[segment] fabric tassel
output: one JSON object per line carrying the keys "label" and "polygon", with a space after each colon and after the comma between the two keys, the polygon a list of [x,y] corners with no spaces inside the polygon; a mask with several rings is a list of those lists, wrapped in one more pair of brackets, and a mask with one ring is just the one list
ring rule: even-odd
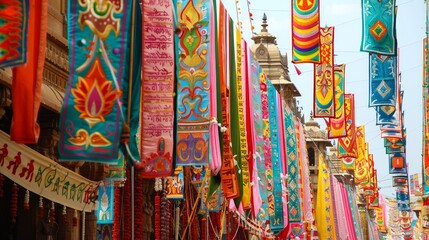
{"label": "fabric tassel", "polygon": [[48,216],[49,218],[49,222],[55,222],[55,204],[56,203],[52,202],[51,208],[50,208]]}
{"label": "fabric tassel", "polygon": [[43,201],[43,197],[40,196],[39,201],[38,211],[38,215],[39,219],[42,219],[44,216],[44,210]]}
{"label": "fabric tassel", "polygon": [[142,211],[144,207],[143,204],[144,195],[143,190],[144,192],[143,186],[143,182],[141,178],[140,178],[137,173],[134,177],[135,181],[134,188],[134,201],[135,205],[134,222],[134,232],[135,240],[139,240],[144,238],[143,237],[141,233],[143,232],[143,227],[144,221]]}
{"label": "fabric tassel", "polygon": [[66,225],[68,223],[67,214],[67,207],[65,206],[63,206],[62,215],[64,225]]}
{"label": "fabric tassel", "polygon": [[23,206],[25,210],[29,210],[29,209],[30,205],[29,207],[30,195],[28,188],[25,193]]}
{"label": "fabric tassel", "polygon": [[73,227],[77,227],[78,221],[78,219],[77,210],[74,210],[73,221]]}
{"label": "fabric tassel", "polygon": [[16,222],[17,212],[18,197],[19,187],[14,183],[12,187],[12,192],[10,200],[10,212],[11,222],[14,223]]}

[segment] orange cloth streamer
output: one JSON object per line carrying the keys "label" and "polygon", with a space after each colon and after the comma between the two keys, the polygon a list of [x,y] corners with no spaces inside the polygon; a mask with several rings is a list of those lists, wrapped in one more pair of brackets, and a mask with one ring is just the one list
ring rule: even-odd
{"label": "orange cloth streamer", "polygon": [[40,128],[37,122],[38,113],[41,100],[41,89],[43,77],[43,71],[45,60],[47,25],[47,14],[48,4],[47,0],[31,0],[30,4],[27,41],[28,43],[27,64],[13,69],[12,96],[12,103],[13,115],[10,134],[13,141],[24,144],[36,144],[38,140],[40,132]]}

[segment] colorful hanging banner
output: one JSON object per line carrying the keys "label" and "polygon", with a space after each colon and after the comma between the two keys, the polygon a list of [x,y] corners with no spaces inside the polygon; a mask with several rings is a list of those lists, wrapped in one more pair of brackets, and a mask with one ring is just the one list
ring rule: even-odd
{"label": "colorful hanging banner", "polygon": [[369,107],[382,106],[396,106],[397,96],[397,83],[396,79],[397,73],[397,58],[394,56],[389,56],[380,54],[370,53],[369,56],[369,92],[370,90],[369,99]]}
{"label": "colorful hanging banner", "polygon": [[257,173],[257,177],[258,181],[255,183],[259,185],[260,195],[262,202],[261,207],[257,215],[257,219],[260,221],[264,221],[268,220],[269,215],[268,210],[268,184],[266,174],[265,156],[264,127],[264,121],[263,106],[264,104],[262,100],[261,84],[265,76],[260,65],[259,65],[255,59],[256,74],[255,77],[252,73],[252,82],[253,106],[255,133],[256,154],[255,159],[255,164]]}
{"label": "colorful hanging banner", "polygon": [[384,145],[386,150],[386,154],[399,153],[404,153],[405,151],[405,138],[401,139],[397,138],[384,138]]}
{"label": "colorful hanging banner", "polygon": [[264,173],[266,181],[266,185],[265,185],[268,203],[268,215],[270,222],[274,222],[275,216],[274,209],[275,201],[274,203],[273,180],[272,157],[271,135],[270,116],[270,108],[268,96],[267,81],[269,81],[266,77],[266,73],[262,72],[260,74],[260,88],[261,96],[262,116],[263,130],[264,152],[264,159],[265,171]]}
{"label": "colorful hanging banner", "polygon": [[275,233],[279,232],[284,229],[283,211],[282,192],[281,178],[282,164],[280,153],[279,124],[277,115],[279,106],[278,104],[280,101],[280,96],[273,84],[268,79],[267,82],[268,97],[269,111],[270,135],[271,140],[272,158],[272,164],[271,166],[272,170],[273,196],[273,213],[274,213],[270,219],[270,226],[271,230]]}
{"label": "colorful hanging banner", "polygon": [[106,183],[101,183],[99,187],[98,188],[98,208],[96,214],[97,220],[97,224],[113,224],[114,216],[114,184]]}
{"label": "colorful hanging banner", "polygon": [[0,47],[3,51],[0,55],[0,68],[2,68],[20,65],[25,63],[27,59],[27,52],[28,48],[27,33],[29,29],[29,10],[30,9],[29,0],[16,0],[12,1],[8,0],[0,0],[0,19],[2,23],[0,27],[0,32],[3,38]]}
{"label": "colorful hanging banner", "polygon": [[320,240],[321,239],[327,239],[331,240],[336,239],[336,232],[334,220],[334,207],[332,201],[331,189],[330,176],[329,170],[323,157],[320,153],[318,163],[319,168],[318,179],[318,183],[316,209],[316,223]]}
{"label": "colorful hanging banner", "polygon": [[[423,124],[422,139],[423,177],[422,175],[423,194],[425,196],[429,196],[429,59],[428,44],[428,40],[426,37],[423,42],[423,67],[424,65],[423,72],[423,76],[422,93],[423,99],[422,103],[423,107],[422,120]],[[428,226],[429,228],[429,221]]]}
{"label": "colorful hanging banner", "polygon": [[[143,63],[142,74],[141,118],[141,151],[142,171],[141,176],[144,178],[150,178],[163,177],[171,175],[173,168],[172,159],[173,151],[174,105],[174,44],[173,21],[173,8],[171,3],[165,4],[161,4],[150,1],[142,1],[143,26],[142,43],[143,47],[142,58]],[[182,161],[187,162],[188,156],[192,159],[196,155],[186,156],[189,152],[178,156]],[[181,82],[186,82],[190,80],[182,76]],[[193,148],[192,144],[184,144],[183,146]],[[180,19],[181,26],[187,23]],[[187,70],[183,69],[181,73],[183,74]],[[186,30],[182,33],[186,36]],[[178,153],[183,153],[181,149]],[[197,151],[191,153],[194,155]],[[192,77],[191,74],[187,77]]]}
{"label": "colorful hanging banner", "polygon": [[335,90],[334,71],[334,27],[328,27],[324,28],[320,28],[320,37],[321,49],[320,47],[321,56],[320,63],[314,65],[314,87],[313,116],[316,118],[326,118],[324,117],[330,118],[335,117],[335,98],[334,94]]}
{"label": "colorful hanging banner", "polygon": [[178,200],[183,200],[184,198],[184,186],[183,167],[181,166],[177,166],[174,171],[172,176],[165,177],[165,181],[166,197],[167,199]]}
{"label": "colorful hanging banner", "polygon": [[208,47],[213,33],[209,27],[210,15],[204,13],[210,13],[210,1],[192,0],[183,1],[174,0],[174,6],[176,6],[177,28],[180,32],[176,34],[176,42],[177,87],[177,132],[176,165],[208,165],[208,159],[210,112],[209,99],[210,95],[209,91],[210,87],[209,74],[210,64],[211,49]]}
{"label": "colorful hanging banner", "polygon": [[[12,23],[2,22],[1,26],[10,28],[11,33],[16,33],[16,35],[8,37],[4,34],[2,34],[0,46],[7,48],[1,48],[1,52],[15,52],[14,47],[19,47],[18,39],[8,42],[13,38],[21,38],[20,34],[16,32],[16,28],[21,28],[25,35],[28,27],[28,35],[21,41],[27,41],[25,48],[21,54],[28,54],[26,64],[19,66],[13,68],[12,81],[12,110],[13,114],[12,119],[10,133],[11,140],[23,144],[37,144],[40,133],[40,127],[37,122],[41,100],[41,96],[43,77],[43,72],[45,60],[47,31],[48,25],[48,0],[42,0],[37,2],[31,1],[20,7],[28,8],[29,11],[25,10],[26,15],[17,15],[13,17],[20,18],[25,22],[28,17],[28,24],[24,24],[16,22]],[[19,11],[19,6],[15,8],[10,8],[6,7],[7,11],[13,9]],[[9,1],[13,4],[21,1]],[[15,27],[11,24],[17,24]],[[7,44],[13,44],[9,47]],[[0,20],[3,20],[0,16]],[[1,45],[6,44],[6,46]]]}
{"label": "colorful hanging banner", "polygon": [[220,172],[222,189],[224,193],[225,198],[229,199],[239,197],[240,195],[240,191],[238,183],[235,165],[233,157],[230,130],[230,118],[229,114],[230,104],[228,100],[229,92],[227,80],[229,79],[228,73],[230,62],[229,63],[230,58],[228,44],[230,42],[230,25],[229,16],[223,4],[220,4],[219,19],[220,28],[219,31],[218,48],[219,52],[218,56],[219,66],[218,83],[217,88],[219,89],[218,93],[218,97],[221,107],[218,111],[218,119],[221,123],[222,129],[221,128],[222,136],[221,146],[222,152],[222,164]]}
{"label": "colorful hanging banner", "polygon": [[[232,151],[234,158],[234,163],[237,177],[237,181],[239,188],[239,196],[234,199],[237,209],[240,205],[243,191],[243,181],[241,167],[242,169],[242,159],[247,156],[247,149],[241,149],[241,137],[242,133],[241,130],[244,130],[244,121],[240,122],[244,117],[242,109],[242,102],[238,98],[242,99],[242,89],[237,86],[242,82],[241,69],[242,69],[241,62],[241,33],[234,25],[231,18],[229,18],[230,24],[230,49],[229,53],[230,65],[229,77],[230,81],[229,85],[230,89],[229,94],[230,92],[229,102],[230,106],[229,110],[230,114],[230,128]],[[244,134],[243,138],[244,142],[246,137]]]}
{"label": "colorful hanging banner", "polygon": [[299,147],[300,159],[301,173],[302,195],[303,217],[303,221],[313,225],[314,220],[313,211],[314,211],[313,204],[313,198],[311,185],[309,165],[307,150],[306,139],[305,134],[304,127],[299,121],[295,121],[298,123],[299,131]]}
{"label": "colorful hanging banner", "polygon": [[[125,114],[120,104],[123,84],[127,84],[123,80],[127,74],[125,70],[128,66],[128,49],[130,34],[131,0],[117,1],[108,0],[97,4],[90,1],[83,2],[75,0],[70,0],[69,5],[69,13],[68,17],[70,65],[69,82],[64,99],[60,121],[60,131],[59,148],[60,160],[68,161],[79,160],[99,162],[113,164],[123,157],[119,150],[120,144],[120,136]],[[100,8],[108,9],[104,12],[96,11]]]}
{"label": "colorful hanging banner", "polygon": [[288,180],[289,202],[289,222],[301,222],[301,215],[302,211],[300,205],[301,197],[300,195],[298,181],[300,171],[299,166],[299,162],[297,148],[298,144],[297,143],[296,135],[294,123],[294,116],[291,110],[287,104],[284,110],[284,119],[286,135],[287,153],[287,167],[289,179]]}
{"label": "colorful hanging banner", "polygon": [[97,194],[97,184],[66,168],[26,146],[14,143],[9,140],[9,135],[0,131],[0,153],[0,173],[24,188],[42,197],[70,208],[81,211],[90,212],[95,210],[95,202]]}
{"label": "colorful hanging banner", "polygon": [[406,157],[405,153],[396,153],[392,154],[389,154],[389,173],[392,174],[406,174],[407,172],[406,160],[405,156]]}
{"label": "colorful hanging banner", "polygon": [[335,118],[329,118],[328,131],[328,138],[331,139],[335,138],[339,138],[347,136],[346,128],[345,107],[344,103],[345,83],[345,64],[336,65],[334,69],[334,75],[335,97]]}
{"label": "colorful hanging banner", "polygon": [[320,23],[319,14],[319,0],[307,1],[293,0],[291,8],[292,10],[292,56],[293,54],[292,62],[297,63],[320,63],[320,42],[319,27]]}
{"label": "colorful hanging banner", "polygon": [[396,55],[397,46],[395,21],[396,17],[395,8],[395,0],[386,0],[381,2],[377,0],[361,0],[362,10],[362,32],[361,51],[376,53],[387,55]]}
{"label": "colorful hanging banner", "polygon": [[[357,160],[356,158],[354,174],[355,179],[355,183],[358,184],[369,181],[369,163],[368,144],[365,142],[363,142],[364,146],[360,145],[362,144],[361,140],[359,140],[359,150],[357,151],[364,151],[363,156],[362,155],[361,157],[362,153],[359,154]],[[360,126],[357,131],[360,132],[364,133],[364,126]]]}
{"label": "colorful hanging banner", "polygon": [[356,193],[355,188],[353,188],[349,185],[347,183],[346,187],[348,195],[348,199],[350,206],[351,211],[353,220],[355,234],[357,238],[358,239],[362,239],[364,238],[362,224],[359,213],[359,211],[356,200]]}
{"label": "colorful hanging banner", "polygon": [[342,159],[342,169],[348,169],[352,170],[356,167],[354,165],[354,161],[358,156],[358,152],[356,139],[355,120],[355,113],[354,94],[345,94],[345,109],[346,127],[347,137],[339,138],[338,143],[338,157]]}
{"label": "colorful hanging banner", "polygon": [[250,102],[247,92],[248,92],[247,85],[249,81],[249,68],[248,49],[246,41],[242,39],[241,46],[242,54],[241,52],[242,60],[242,81],[238,83],[238,91],[241,90],[242,98],[239,94],[239,112],[241,112],[239,117],[240,123],[240,146],[242,157],[242,169],[243,186],[242,203],[243,209],[247,210],[251,208],[251,188],[250,165],[251,145],[248,140],[251,138],[250,133],[251,135],[250,126],[249,127],[250,122],[248,118],[248,107],[250,107]]}

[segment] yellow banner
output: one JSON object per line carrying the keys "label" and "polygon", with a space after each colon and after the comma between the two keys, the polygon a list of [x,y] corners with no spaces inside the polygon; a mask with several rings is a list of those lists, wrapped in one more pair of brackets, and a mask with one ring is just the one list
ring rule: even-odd
{"label": "yellow banner", "polygon": [[319,239],[331,240],[335,240],[336,232],[334,220],[334,211],[332,201],[332,193],[330,179],[330,174],[325,161],[323,155],[319,154],[319,163],[318,184],[316,204],[316,223],[319,234]]}
{"label": "yellow banner", "polygon": [[0,173],[12,180],[12,181],[34,193],[47,199],[73,209],[89,212],[95,210],[95,202],[98,189],[98,183],[91,181],[72,171],[62,166],[56,162],[44,156],[24,145],[17,144],[10,141],[10,136],[0,130]]}

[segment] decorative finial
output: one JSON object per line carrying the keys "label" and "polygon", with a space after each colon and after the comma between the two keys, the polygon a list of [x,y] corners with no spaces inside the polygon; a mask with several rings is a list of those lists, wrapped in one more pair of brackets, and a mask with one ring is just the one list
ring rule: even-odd
{"label": "decorative finial", "polygon": [[314,120],[313,116],[313,112],[311,110],[310,113],[310,121],[313,121]]}
{"label": "decorative finial", "polygon": [[262,27],[261,32],[268,32],[267,29],[268,24],[267,23],[267,17],[265,13],[263,15],[262,21],[263,20],[261,25]]}

